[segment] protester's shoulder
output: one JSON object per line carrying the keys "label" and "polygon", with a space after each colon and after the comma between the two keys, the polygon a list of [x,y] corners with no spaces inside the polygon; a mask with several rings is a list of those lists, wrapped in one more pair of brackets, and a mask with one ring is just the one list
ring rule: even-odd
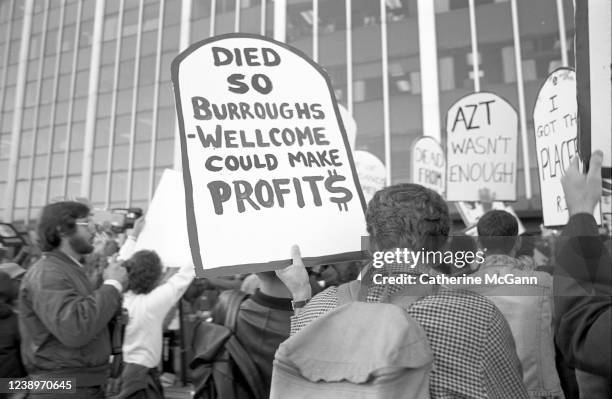
{"label": "protester's shoulder", "polygon": [[461,314],[477,314],[486,317],[493,314],[499,313],[497,307],[486,297],[468,290],[447,288],[443,287],[436,294],[425,297],[415,303],[415,309],[424,309],[431,308],[442,313]]}
{"label": "protester's shoulder", "polygon": [[31,284],[44,285],[55,284],[62,281],[71,281],[73,278],[70,273],[61,260],[51,256],[43,256],[27,270],[21,283],[27,285]]}

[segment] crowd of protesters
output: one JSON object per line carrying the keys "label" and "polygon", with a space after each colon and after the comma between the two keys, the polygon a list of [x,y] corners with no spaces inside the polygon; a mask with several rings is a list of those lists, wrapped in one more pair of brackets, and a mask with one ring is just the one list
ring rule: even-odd
{"label": "crowd of protesters", "polygon": [[[462,251],[486,250],[485,262],[461,267],[454,264],[387,264],[380,268],[355,262],[305,269],[297,245],[291,249],[292,264],[284,269],[230,279],[195,279],[193,267],[174,268],[164,264],[154,251],[135,251],[135,243],[145,223],[141,218],[127,235],[106,234],[92,219],[92,209],[85,203],[65,201],[44,206],[35,229],[40,255],[19,263],[0,258],[0,378],[73,378],[75,387],[67,398],[164,398],[161,374],[165,334],[182,297],[197,322],[184,324],[183,345],[187,355],[185,371],[199,397],[325,397],[325,390],[340,390],[336,383],[347,382],[357,395],[360,382],[343,375],[365,372],[329,361],[336,353],[329,346],[351,343],[353,334],[375,337],[359,330],[360,324],[341,325],[346,293],[356,287],[353,300],[378,307],[362,309],[374,319],[393,327],[397,321],[383,319],[387,303],[399,304],[431,353],[429,369],[426,355],[421,353],[423,372],[407,386],[432,398],[568,398],[612,398],[612,272],[609,237],[600,235],[593,214],[601,195],[601,152],[594,152],[588,174],[581,173],[576,158],[562,179],[570,219],[555,243],[556,253],[519,235],[517,219],[506,211],[490,210],[478,220],[477,237],[450,236],[451,222],[447,203],[437,193],[416,184],[399,184],[379,190],[368,204],[365,221],[372,251],[392,251],[398,248]],[[535,277],[537,284],[514,286],[499,284],[466,285],[381,285],[372,283],[375,271],[389,276],[400,275],[496,276]],[[211,382],[220,368],[200,366],[215,361],[225,344],[229,361],[240,363],[225,371],[242,374],[247,384]],[[308,395],[306,385],[284,383],[283,358],[288,352],[299,379],[308,380],[317,388]],[[380,342],[361,342],[351,356],[366,356],[371,364],[381,357]],[[56,392],[30,392],[27,397],[54,398],[63,394]],[[314,328],[327,333],[327,343],[316,341]],[[366,375],[360,383],[370,384],[376,373]],[[208,329],[213,325],[225,325],[225,330]],[[538,261],[544,252],[552,262]],[[370,331],[382,327],[370,324]]]}

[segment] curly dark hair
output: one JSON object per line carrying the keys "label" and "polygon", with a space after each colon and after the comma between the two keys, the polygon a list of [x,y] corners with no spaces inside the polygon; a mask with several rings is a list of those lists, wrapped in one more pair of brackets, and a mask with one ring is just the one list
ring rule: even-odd
{"label": "curly dark hair", "polygon": [[500,253],[509,254],[516,244],[518,233],[518,223],[515,217],[511,214],[503,210],[491,210],[483,215],[477,223],[478,239],[480,246],[496,253]]}
{"label": "curly dark hair", "polygon": [[375,193],[368,205],[366,213],[366,223],[371,242],[379,252],[396,248],[404,248],[434,250],[442,248],[446,241],[450,230],[450,219],[447,205],[440,195],[429,189],[417,184],[403,183],[384,188]]}
{"label": "curly dark hair", "polygon": [[132,257],[124,262],[123,265],[126,269],[128,274],[128,289],[137,294],[146,294],[152,291],[156,286],[162,275],[162,263],[160,258],[154,251],[146,250],[140,250],[132,255]]}
{"label": "curly dark hair", "polygon": [[61,240],[61,234],[72,235],[76,230],[76,219],[88,217],[91,209],[86,205],[80,202],[68,201],[63,201],[46,205],[41,211],[37,226],[38,243],[42,251],[50,251],[60,246]]}

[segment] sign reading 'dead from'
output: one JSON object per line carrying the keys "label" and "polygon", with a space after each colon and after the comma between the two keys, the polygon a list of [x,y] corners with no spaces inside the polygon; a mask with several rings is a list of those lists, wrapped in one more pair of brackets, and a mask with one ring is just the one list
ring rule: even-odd
{"label": "sign reading 'dead from'", "polygon": [[362,259],[361,236],[365,234],[364,212],[365,204],[358,181],[350,149],[329,79],[320,67],[299,52],[286,45],[260,36],[244,34],[228,34],[194,44],[172,62],[172,76],[179,122],[189,241],[197,275],[201,277],[278,269],[290,265],[290,247],[299,244],[306,266]]}
{"label": "sign reading 'dead from'", "polygon": [[447,113],[446,123],[447,141],[447,201],[479,201],[479,189],[488,188],[495,200],[506,201],[516,201],[517,165],[517,140],[518,118],[517,113],[507,101],[492,93],[478,92],[464,97],[451,106]]}
{"label": "sign reading 'dead from'", "polygon": [[440,145],[434,138],[425,136],[417,139],[413,144],[411,150],[411,170],[412,182],[434,190],[439,194],[444,197],[446,185],[446,158],[443,150]]}
{"label": "sign reading 'dead from'", "polygon": [[568,68],[559,68],[550,74],[541,88],[537,97],[533,113],[536,148],[536,155],[538,166],[544,225],[548,227],[565,225],[569,219],[563,189],[561,183],[561,178],[574,157],[578,156],[577,124],[576,79],[575,72]]}

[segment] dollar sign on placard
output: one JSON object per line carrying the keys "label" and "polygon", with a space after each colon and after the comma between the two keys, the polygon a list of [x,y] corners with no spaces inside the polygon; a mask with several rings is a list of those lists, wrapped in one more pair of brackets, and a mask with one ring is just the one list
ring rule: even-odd
{"label": "dollar sign on placard", "polygon": [[346,180],[344,176],[339,175],[335,169],[333,170],[328,170],[329,177],[325,180],[324,184],[327,191],[333,194],[338,194],[342,197],[334,197],[330,198],[330,201],[337,204],[340,211],[344,210],[348,211],[348,207],[347,203],[352,199],[353,195],[350,190],[344,187],[333,187],[334,183]]}

